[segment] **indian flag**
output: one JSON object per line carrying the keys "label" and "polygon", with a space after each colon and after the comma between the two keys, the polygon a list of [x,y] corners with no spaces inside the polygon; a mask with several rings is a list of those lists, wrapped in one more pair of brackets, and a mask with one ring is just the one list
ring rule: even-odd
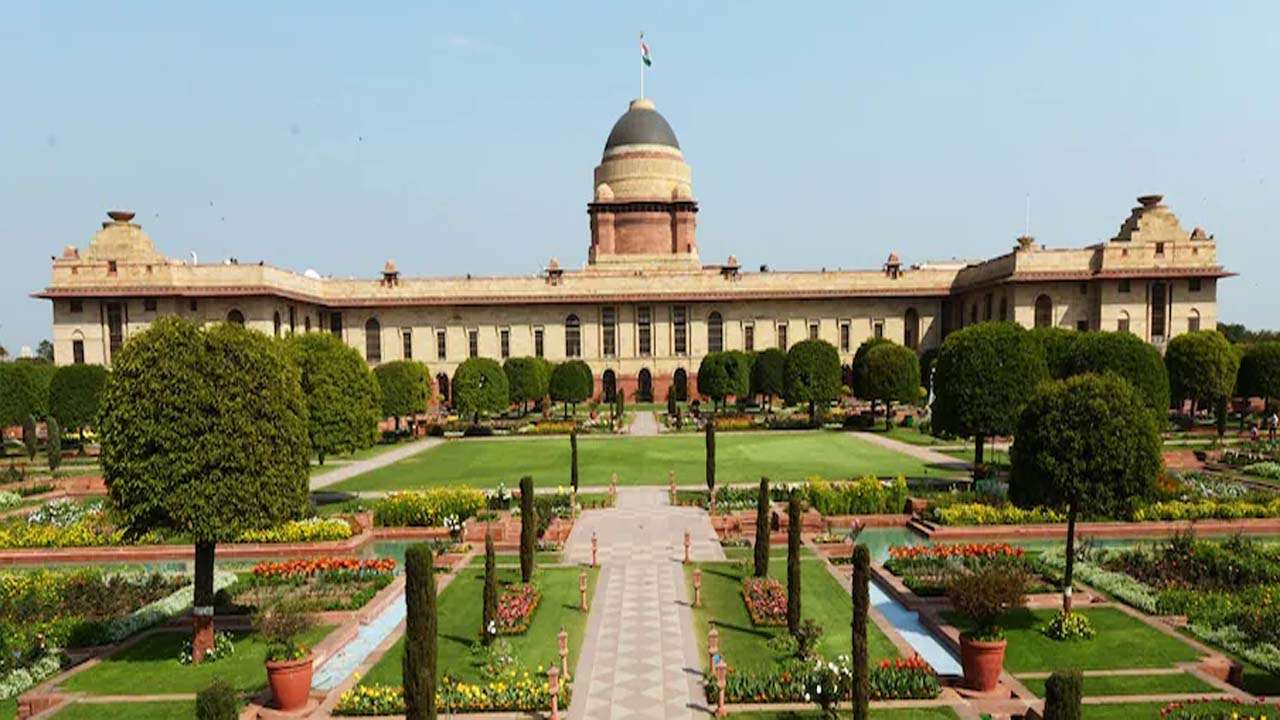
{"label": "indian flag", "polygon": [[651,53],[648,45],[643,41],[643,34],[641,34],[640,46],[642,61],[646,67],[652,65]]}

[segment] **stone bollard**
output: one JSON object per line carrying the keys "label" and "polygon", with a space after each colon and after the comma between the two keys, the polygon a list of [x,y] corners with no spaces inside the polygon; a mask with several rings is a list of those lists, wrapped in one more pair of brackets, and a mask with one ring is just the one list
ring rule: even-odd
{"label": "stone bollard", "polygon": [[701,594],[702,576],[701,570],[698,568],[693,569],[693,576],[694,596],[693,607],[698,608],[702,606]]}
{"label": "stone bollard", "polygon": [[[725,717],[727,714],[725,699],[725,685],[727,677],[727,665],[721,657],[716,663],[714,669],[719,688],[717,708],[715,713],[716,717]],[[554,699],[553,701],[553,710],[554,708]]]}
{"label": "stone bollard", "polygon": [[587,592],[588,581],[586,572],[581,572],[579,578],[580,602],[580,609],[585,612],[588,611]]}
{"label": "stone bollard", "polygon": [[683,563],[687,565],[690,561],[690,555],[691,537],[690,532],[686,530],[683,535],[683,544],[684,552]]}
{"label": "stone bollard", "polygon": [[598,563],[597,557],[598,553],[598,540],[596,531],[593,530],[591,542],[591,567],[597,567]]}
{"label": "stone bollard", "polygon": [[714,665],[719,653],[718,641],[719,637],[719,633],[715,626],[714,621],[712,621],[709,630],[707,640],[708,653],[710,657],[710,662]]}
{"label": "stone bollard", "polygon": [[561,660],[561,672],[564,677],[569,677],[567,666],[568,648],[568,636],[563,627],[557,635],[558,649]]}
{"label": "stone bollard", "polygon": [[[551,707],[550,720],[559,720],[558,703],[559,680],[560,670],[553,665],[548,670],[548,688],[550,693]],[[721,706],[724,706],[722,701]]]}

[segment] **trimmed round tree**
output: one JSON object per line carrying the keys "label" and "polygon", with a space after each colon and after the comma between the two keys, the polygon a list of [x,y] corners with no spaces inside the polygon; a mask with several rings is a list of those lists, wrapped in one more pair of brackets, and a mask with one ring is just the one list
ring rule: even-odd
{"label": "trimmed round tree", "polygon": [[1262,398],[1268,406],[1271,400],[1280,396],[1280,341],[1268,341],[1258,343],[1245,348],[1238,372],[1238,389],[1243,396]]}
{"label": "trimmed round tree", "polygon": [[986,322],[967,327],[950,334],[943,343],[935,364],[933,418],[934,429],[975,439],[975,465],[983,462],[984,439],[989,436],[1012,435],[1021,412],[1039,384],[1049,377],[1042,351],[1028,331],[1011,322]]}
{"label": "trimmed round tree", "polygon": [[377,426],[381,418],[380,393],[377,382],[360,353],[329,333],[315,332],[293,335],[282,341],[287,354],[300,373],[302,391],[307,407],[307,425],[311,449],[322,465],[328,455],[351,453],[372,446],[377,436]]}
{"label": "trimmed round tree", "polygon": [[50,385],[50,414],[57,419],[65,429],[80,433],[83,443],[83,430],[95,423],[99,411],[102,394],[108,378],[108,371],[102,365],[74,364],[60,367],[56,370]]}
{"label": "trimmed round tree", "polygon": [[409,360],[399,360],[380,364],[373,370],[381,393],[381,416],[394,418],[396,431],[400,429],[401,417],[414,416],[426,412],[432,386],[430,373],[426,365],[420,362]]}
{"label": "trimmed round tree", "polygon": [[1165,363],[1168,370],[1171,393],[1175,401],[1191,400],[1195,403],[1213,405],[1218,415],[1219,436],[1225,429],[1225,418],[1226,402],[1235,390],[1240,357],[1236,350],[1221,333],[1215,330],[1204,330],[1180,334],[1169,341],[1165,356]]}
{"label": "trimmed round tree", "polygon": [[476,357],[467,359],[460,364],[454,374],[452,382],[452,398],[455,409],[462,416],[471,415],[475,421],[482,415],[502,413],[509,405],[509,389],[507,377],[501,366],[493,359]]}
{"label": "trimmed round tree", "polygon": [[766,403],[767,409],[771,409],[772,398],[783,396],[785,391],[785,372],[786,353],[778,348],[770,348],[756,353],[752,368],[750,386],[750,392],[754,395],[759,395]]}
{"label": "trimmed round tree", "polygon": [[725,397],[732,393],[730,377],[726,369],[726,354],[722,352],[711,352],[704,356],[701,360],[697,374],[697,388],[700,395],[711,398],[713,402],[713,411],[723,404]]}
{"label": "trimmed round tree", "polygon": [[573,360],[555,365],[550,375],[548,387],[550,397],[553,401],[565,403],[565,418],[569,417],[570,404],[574,406],[575,412],[577,403],[587,400],[591,395],[594,388],[594,378],[589,367],[583,360]]}
{"label": "trimmed round tree", "polygon": [[753,354],[735,350],[730,350],[723,353],[723,362],[727,380],[727,395],[732,395],[739,404],[751,396],[751,378],[755,359]]}
{"label": "trimmed round tree", "polygon": [[870,396],[867,385],[868,373],[867,357],[870,350],[875,347],[892,343],[890,339],[873,337],[866,340],[857,348],[851,363],[851,393],[859,399],[875,401],[879,399]]}
{"label": "trimmed round tree", "polygon": [[436,682],[438,659],[438,630],[437,597],[434,562],[434,553],[427,543],[419,543],[407,547],[405,561],[406,578],[405,591],[406,618],[405,623],[405,646],[402,658],[402,683],[407,720],[432,720],[436,719]]}
{"label": "trimmed round tree", "polygon": [[235,541],[244,531],[265,529],[302,516],[308,505],[309,451],[307,439],[307,409],[300,386],[298,369],[286,357],[280,345],[261,334],[227,322],[206,329],[177,317],[162,317],[130,340],[115,357],[112,373],[103,396],[99,427],[103,476],[126,537],[136,537],[156,529],[189,535],[195,546],[195,655],[197,662],[212,645],[213,572],[216,543]]}
{"label": "trimmed round tree", "polygon": [[892,407],[894,403],[911,403],[919,400],[920,384],[920,372],[919,359],[915,352],[909,348],[886,341],[870,348],[865,355],[865,375],[862,382],[863,397],[885,404],[886,431],[892,425]]}
{"label": "trimmed round tree", "polygon": [[529,404],[543,399],[547,394],[549,374],[544,371],[543,363],[538,358],[524,357],[514,357],[506,360],[502,367],[508,378],[509,399],[511,403],[520,406],[522,413],[527,412]]}
{"label": "trimmed round tree", "polygon": [[1029,333],[1042,350],[1050,377],[1054,379],[1062,379],[1081,372],[1080,368],[1074,361],[1078,341],[1094,333],[1081,333],[1071,329],[1055,326],[1032,328]]}
{"label": "trimmed round tree", "polygon": [[787,353],[784,368],[784,396],[789,404],[807,403],[811,423],[816,425],[818,421],[818,407],[839,398],[842,387],[841,368],[838,352],[834,346],[822,340],[807,340],[794,344]]}
{"label": "trimmed round tree", "polygon": [[1070,612],[1076,522],[1080,513],[1124,516],[1150,497],[1162,467],[1161,438],[1154,418],[1145,405],[1145,398],[1127,381],[1113,374],[1102,375],[1088,374],[1043,384],[1021,413],[1011,453],[1010,497],[1015,503],[1065,508],[1068,517],[1064,581],[1064,610]]}
{"label": "trimmed round tree", "polygon": [[1072,355],[1064,361],[1069,375],[1112,372],[1126,379],[1142,396],[1146,405],[1151,409],[1159,427],[1163,427],[1167,417],[1170,400],[1168,374],[1159,351],[1154,346],[1127,332],[1092,332],[1079,334],[1072,344]]}
{"label": "trimmed round tree", "polygon": [[757,510],[755,530],[755,540],[753,548],[754,576],[760,578],[768,577],[769,554],[770,548],[770,507],[769,484],[768,478],[761,476],[757,497]]}

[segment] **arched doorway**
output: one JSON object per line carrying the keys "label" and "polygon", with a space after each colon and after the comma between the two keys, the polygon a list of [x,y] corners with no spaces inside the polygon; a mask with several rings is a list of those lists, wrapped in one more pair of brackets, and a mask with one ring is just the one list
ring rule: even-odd
{"label": "arched doorway", "polygon": [[604,370],[602,377],[602,391],[605,402],[612,403],[616,401],[616,391],[617,385],[615,372],[612,369]]}
{"label": "arched doorway", "polygon": [[444,373],[439,373],[437,376],[437,385],[441,404],[446,404],[449,402],[450,392],[450,386],[448,376]]}
{"label": "arched doorway", "polygon": [[675,394],[675,398],[677,402],[686,402],[688,399],[688,376],[685,369],[681,368],[675,371],[673,378],[673,390]]}
{"label": "arched doorway", "polygon": [[1049,296],[1045,294],[1041,294],[1036,298],[1034,309],[1034,326],[1038,328],[1045,327],[1049,327],[1053,325],[1053,303]]}
{"label": "arched doorway", "polygon": [[909,308],[905,314],[904,321],[904,329],[903,344],[907,347],[914,350],[918,348],[919,340],[919,314],[915,308]]}
{"label": "arched doorway", "polygon": [[227,316],[227,322],[237,324],[243,326],[245,323],[245,319],[243,313],[237,309],[232,309]]}
{"label": "arched doorway", "polygon": [[637,389],[635,399],[640,402],[653,402],[652,375],[648,368],[644,368],[639,372],[637,380]]}

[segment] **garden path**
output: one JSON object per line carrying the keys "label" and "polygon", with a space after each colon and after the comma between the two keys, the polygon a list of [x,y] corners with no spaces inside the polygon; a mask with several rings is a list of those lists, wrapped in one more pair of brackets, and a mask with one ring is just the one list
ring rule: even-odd
{"label": "garden path", "polygon": [[575,690],[568,716],[571,720],[606,718],[683,718],[706,717],[700,688],[701,668],[681,559],[684,531],[691,534],[693,560],[724,560],[724,555],[706,512],[698,508],[670,506],[663,488],[620,488],[614,510],[584,510],[565,546],[565,562],[590,562],[592,533],[597,534],[601,570],[593,602],[601,606],[592,610],[575,676]]}
{"label": "garden path", "polygon": [[310,479],[310,487],[312,491],[320,490],[356,476],[375,470],[434,447],[444,442],[441,438],[427,438],[408,442],[402,447],[382,453],[366,459],[351,462]]}
{"label": "garden path", "polygon": [[887,437],[881,434],[868,432],[864,432],[854,435],[859,439],[918,459],[931,465],[940,466],[947,469],[960,470],[967,470],[970,464],[951,456],[944,454],[930,447],[914,445]]}
{"label": "garden path", "polygon": [[634,436],[654,436],[658,435],[660,431],[660,427],[655,415],[652,411],[636,411],[633,414],[631,423],[627,426],[627,434]]}

